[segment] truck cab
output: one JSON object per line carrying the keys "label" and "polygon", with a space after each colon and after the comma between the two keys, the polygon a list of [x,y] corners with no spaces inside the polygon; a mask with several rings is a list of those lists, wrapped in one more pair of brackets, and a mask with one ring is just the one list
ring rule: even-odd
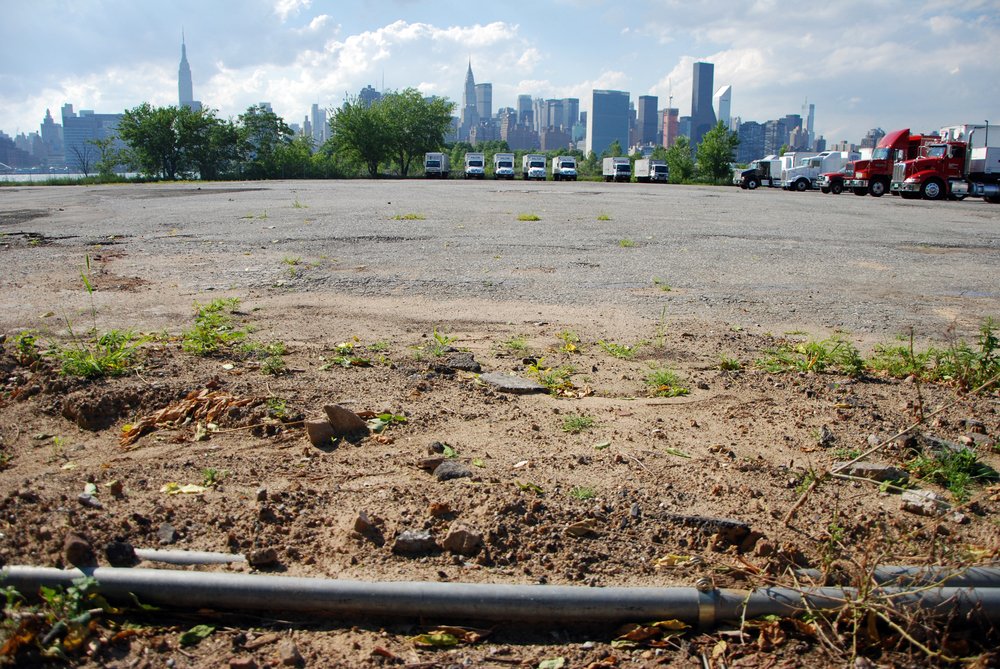
{"label": "truck cab", "polygon": [[880,197],[890,190],[890,183],[895,162],[916,158],[922,146],[938,139],[936,136],[910,135],[910,128],[890,132],[880,140],[869,159],[856,161],[853,174],[847,177],[844,187],[853,191],[855,195],[862,196],[869,194],[875,197]]}
{"label": "truck cab", "polygon": [[494,168],[494,179],[514,179],[515,175],[514,164],[514,153],[496,153],[493,160]]}
{"label": "truck cab", "polygon": [[568,180],[577,181],[577,167],[575,157],[571,156],[558,156],[552,159],[551,166],[553,181]]}
{"label": "truck cab", "polygon": [[446,154],[438,152],[429,152],[425,154],[424,163],[424,173],[426,178],[442,178],[447,179],[450,173],[449,156]]}
{"label": "truck cab", "polygon": [[540,180],[544,181],[546,179],[545,164],[545,156],[540,154],[525,154],[522,160],[522,172],[524,180]]}
{"label": "truck cab", "polygon": [[485,179],[485,155],[482,153],[475,153],[471,152],[465,154],[464,178],[469,179],[471,178],[480,179]]}

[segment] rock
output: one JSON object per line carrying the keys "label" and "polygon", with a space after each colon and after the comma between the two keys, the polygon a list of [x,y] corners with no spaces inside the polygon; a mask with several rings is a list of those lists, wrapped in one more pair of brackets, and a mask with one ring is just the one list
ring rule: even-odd
{"label": "rock", "polygon": [[534,381],[516,376],[500,373],[493,372],[480,375],[479,380],[500,392],[519,394],[542,393],[547,392],[546,388]]}
{"label": "rock", "polygon": [[834,464],[834,471],[848,475],[878,481],[888,481],[905,482],[909,479],[906,471],[896,467],[864,461],[860,461],[851,464],[843,469],[839,468],[847,464],[847,462],[838,462]]}
{"label": "rock", "polygon": [[277,649],[279,664],[283,666],[300,666],[305,662],[295,643],[290,639],[285,639],[280,642]]}
{"label": "rock", "polygon": [[476,361],[471,353],[465,352],[455,352],[447,355],[444,360],[444,364],[451,369],[476,373],[481,373],[481,365]]}
{"label": "rock", "polygon": [[253,657],[242,657],[240,658],[233,658],[229,660],[229,669],[258,669],[258,665]]}
{"label": "rock", "polygon": [[438,454],[443,454],[445,450],[446,445],[439,441],[435,441],[428,445],[428,451],[431,455]]}
{"label": "rock", "polygon": [[962,419],[962,425],[969,431],[974,433],[985,434],[986,432],[986,427],[984,422],[971,418]]}
{"label": "rock", "polygon": [[360,511],[354,523],[353,530],[361,534],[365,534],[376,529],[375,525],[365,511]]}
{"label": "rock", "polygon": [[178,537],[177,531],[175,529],[169,522],[162,522],[158,529],[157,534],[160,545],[167,545],[175,543]]}
{"label": "rock", "polygon": [[355,413],[339,405],[326,405],[324,409],[326,413],[330,424],[334,432],[338,436],[354,436],[369,433],[369,428],[366,422]]}
{"label": "rock", "polygon": [[443,481],[471,477],[472,473],[471,469],[462,462],[452,459],[445,459],[433,472],[438,481]]}
{"label": "rock", "polygon": [[264,487],[259,487],[256,493],[256,501],[263,502],[267,501],[268,495],[268,490]]}
{"label": "rock", "polygon": [[64,539],[63,550],[63,554],[65,561],[74,566],[80,568],[97,566],[96,554],[90,542],[82,535],[72,531],[67,533]]}
{"label": "rock", "polygon": [[819,445],[824,448],[832,446],[837,439],[825,423],[821,428],[818,440]]}
{"label": "rock", "polygon": [[450,505],[446,502],[432,502],[428,507],[428,514],[433,517],[437,518],[447,516],[453,513]]}
{"label": "rock", "polygon": [[131,567],[139,562],[133,547],[130,543],[122,541],[110,541],[105,548],[105,554],[108,561],[113,567]]}
{"label": "rock", "polygon": [[483,542],[483,538],[482,534],[463,524],[456,524],[451,527],[447,535],[441,544],[442,549],[465,556],[471,556],[478,552]]}
{"label": "rock", "polygon": [[436,544],[431,533],[423,530],[405,530],[397,536],[391,550],[395,553],[415,555],[428,553],[432,551],[436,548]]}
{"label": "rock", "polygon": [[417,466],[432,473],[447,459],[443,456],[433,456],[431,457],[422,458],[417,461]]}
{"label": "rock", "polygon": [[304,423],[309,441],[317,448],[329,447],[333,445],[333,440],[338,436],[328,421],[322,420],[317,421],[307,421]]}
{"label": "rock", "polygon": [[77,497],[78,502],[85,507],[96,509],[102,509],[103,505],[95,496],[89,493],[80,493]]}
{"label": "rock", "polygon": [[253,567],[258,569],[263,568],[273,567],[279,564],[278,553],[273,547],[269,547],[252,551],[247,557],[247,562]]}
{"label": "rock", "polygon": [[985,434],[977,432],[970,432],[962,437],[962,441],[968,446],[974,449],[978,447],[988,448],[992,447],[994,440]]}
{"label": "rock", "polygon": [[930,491],[908,490],[901,494],[901,509],[915,514],[933,517],[940,516],[949,508],[947,504],[941,502],[940,497],[935,493]]}
{"label": "rock", "polygon": [[571,536],[577,537],[594,536],[599,535],[599,524],[597,520],[592,518],[588,518],[571,524],[565,528],[565,533]]}

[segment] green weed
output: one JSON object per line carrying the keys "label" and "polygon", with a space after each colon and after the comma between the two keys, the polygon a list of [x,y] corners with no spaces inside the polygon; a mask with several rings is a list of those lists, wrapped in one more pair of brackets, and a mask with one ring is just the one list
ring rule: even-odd
{"label": "green weed", "polygon": [[834,337],[824,340],[793,344],[785,344],[769,351],[767,357],[756,362],[759,367],[771,373],[777,373],[791,371],[821,373],[827,371],[838,371],[853,377],[860,376],[864,370],[864,362],[857,349],[849,342],[838,337]]}
{"label": "green weed", "polygon": [[17,334],[14,339],[14,349],[17,355],[18,363],[26,366],[31,364],[40,359],[41,355],[37,343],[37,333],[30,330],[24,330]]}
{"label": "green weed", "polygon": [[930,455],[920,454],[907,464],[909,471],[919,478],[938,484],[950,491],[957,501],[964,502],[968,500],[973,486],[980,482],[998,480],[998,474],[995,470],[979,461],[977,454],[968,448],[955,451],[945,449]]}
{"label": "green weed", "polygon": [[632,248],[636,246],[636,242],[630,239],[626,238],[618,241],[619,247],[624,248]]}
{"label": "green weed", "polygon": [[568,494],[572,498],[583,501],[595,498],[597,493],[593,487],[585,486],[578,486],[571,489]]}
{"label": "green weed", "polygon": [[408,213],[404,214],[393,216],[393,220],[424,220],[426,219],[425,215],[418,213]]}
{"label": "green weed", "polygon": [[228,472],[225,470],[220,470],[209,467],[202,470],[202,485],[205,487],[211,487],[216,485],[222,481],[227,476]]}
{"label": "green weed", "polygon": [[744,365],[737,359],[728,357],[724,355],[720,357],[719,369],[725,371],[740,371]]}
{"label": "green weed", "polygon": [[297,209],[301,209],[308,208],[307,206],[300,202],[298,198],[296,197],[293,203],[293,208]]}
{"label": "green weed", "polygon": [[267,399],[266,404],[268,411],[268,415],[274,418],[281,420],[287,417],[288,415],[287,401],[283,398],[271,396]]}
{"label": "green weed", "polygon": [[598,213],[597,220],[600,221],[608,221],[612,220],[610,215],[603,213],[599,214]]}
{"label": "green weed", "polygon": [[634,359],[639,350],[646,342],[639,342],[630,346],[602,340],[600,340],[596,343],[611,356],[619,359],[628,360]]}
{"label": "green weed", "polygon": [[570,414],[564,420],[562,426],[562,431],[572,434],[577,434],[590,429],[594,426],[595,422],[593,418],[588,416],[582,415]]}
{"label": "green weed", "polygon": [[238,298],[215,299],[206,305],[196,303],[195,326],[182,333],[182,349],[189,353],[205,356],[213,354],[246,337],[246,330],[236,328],[230,314],[238,308],[240,302]]}
{"label": "green weed", "polygon": [[527,349],[527,342],[525,337],[521,335],[516,335],[508,339],[504,344],[507,349],[513,352],[524,353]]}
{"label": "green weed", "polygon": [[665,292],[669,292],[672,290],[672,286],[664,280],[657,277],[653,277],[652,281],[654,286]]}
{"label": "green weed", "polygon": [[58,348],[54,351],[61,361],[61,369],[64,374],[86,378],[96,378],[126,374],[134,367],[139,347],[147,340],[132,331],[111,330],[88,342],[78,341],[66,348]]}
{"label": "green weed", "polygon": [[645,381],[651,392],[654,396],[663,397],[678,397],[688,395],[690,391],[687,387],[683,386],[680,378],[678,374],[668,368],[662,367],[651,370],[645,377]]}
{"label": "green weed", "polygon": [[538,215],[531,213],[524,213],[518,215],[517,220],[520,221],[538,221],[542,219]]}
{"label": "green weed", "polygon": [[565,353],[580,353],[581,351],[579,345],[581,340],[579,336],[572,331],[567,330],[560,333],[556,336],[564,342],[558,349]]}

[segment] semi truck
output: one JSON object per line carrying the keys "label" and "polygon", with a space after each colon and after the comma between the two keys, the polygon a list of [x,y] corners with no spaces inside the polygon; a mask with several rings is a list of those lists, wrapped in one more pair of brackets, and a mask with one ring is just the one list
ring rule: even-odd
{"label": "semi truck", "polygon": [[545,166],[546,160],[545,156],[540,154],[525,154],[522,158],[522,175],[525,180],[540,180],[544,181],[546,178]]}
{"label": "semi truck", "polygon": [[841,194],[845,189],[845,183],[854,173],[854,162],[847,162],[842,170],[820,174],[816,181],[816,185],[822,193],[831,193],[837,195]]}
{"label": "semi truck", "polygon": [[782,169],[782,187],[786,190],[791,190],[802,192],[817,187],[817,180],[820,174],[841,171],[847,162],[860,159],[860,154],[855,152],[839,151],[828,151],[801,158],[801,162],[797,161],[795,165]]}
{"label": "semi truck", "polygon": [[920,148],[939,139],[935,136],[929,135],[910,134],[910,128],[890,132],[880,140],[869,159],[855,161],[852,173],[845,180],[844,187],[851,190],[855,195],[862,196],[869,194],[876,198],[888,192],[895,162],[916,158],[919,154]]}
{"label": "semi truck", "polygon": [[425,154],[424,163],[424,173],[426,178],[448,178],[450,173],[449,157],[447,154],[438,152],[429,152]]}
{"label": "semi truck", "polygon": [[603,159],[602,168],[602,174],[605,182],[618,181],[630,182],[631,174],[631,166],[628,157],[607,157]]}
{"label": "semi truck", "polygon": [[645,183],[652,182],[668,183],[669,179],[669,171],[668,166],[665,160],[653,159],[637,159],[634,168],[636,181]]}
{"label": "semi truck", "polygon": [[988,202],[1000,205],[1000,132],[995,127],[991,137],[989,124],[982,125],[972,124],[945,127],[940,130],[938,140],[923,147],[916,158],[895,162],[890,189],[904,198],[911,199],[922,197],[929,200],[938,200],[946,198],[961,200],[968,196],[981,197]]}
{"label": "semi truck", "polygon": [[471,178],[480,179],[485,179],[485,155],[481,153],[470,152],[465,154],[464,178],[469,179]]}
{"label": "semi truck", "polygon": [[780,176],[780,157],[772,154],[751,162],[748,168],[740,172],[738,176],[734,176],[734,183],[744,189],[754,190],[763,184],[772,187],[777,186]]}
{"label": "semi truck", "polygon": [[495,153],[493,161],[495,179],[514,179],[515,175],[514,164],[515,157],[513,153]]}
{"label": "semi truck", "polygon": [[567,180],[577,181],[577,166],[575,157],[571,156],[557,156],[551,160],[551,167],[552,177],[554,181]]}

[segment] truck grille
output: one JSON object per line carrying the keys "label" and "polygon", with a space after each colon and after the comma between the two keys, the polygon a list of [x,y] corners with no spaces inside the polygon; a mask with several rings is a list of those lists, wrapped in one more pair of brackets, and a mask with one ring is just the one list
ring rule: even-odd
{"label": "truck grille", "polygon": [[901,182],[904,180],[905,172],[905,164],[900,162],[894,164],[893,170],[892,181],[897,182]]}

